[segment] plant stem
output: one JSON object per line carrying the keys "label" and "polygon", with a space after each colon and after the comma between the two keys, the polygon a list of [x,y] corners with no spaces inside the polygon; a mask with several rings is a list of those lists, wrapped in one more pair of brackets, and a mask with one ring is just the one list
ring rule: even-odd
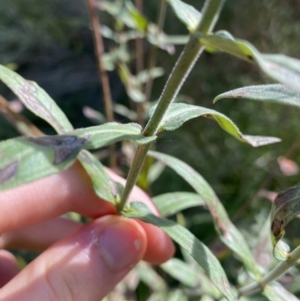
{"label": "plant stem", "polygon": [[210,33],[213,28],[215,25],[218,19],[223,6],[225,2],[225,0],[207,0],[204,4],[202,11],[202,17],[200,22],[196,30],[197,31],[204,34]]}
{"label": "plant stem", "polygon": [[154,135],[158,130],[161,121],[168,108],[173,101],[177,95],[182,86],[195,63],[203,50],[203,48],[195,35],[191,35],[190,39],[183,50],[168,80],[160,98],[157,105],[154,113],[152,117],[149,121],[144,130],[144,135],[149,136]]}
{"label": "plant stem", "polygon": [[[100,36],[101,28],[99,17],[97,12],[95,0],[88,0],[88,3],[92,24],[93,37],[95,49],[95,54],[97,62],[98,71],[99,75],[100,83],[102,87],[104,102],[105,106],[105,110],[107,121],[110,122],[114,121],[113,107],[113,103],[111,93],[108,76],[104,66],[101,59],[104,53],[104,49],[102,37]],[[109,145],[110,153],[110,167],[116,167],[116,162],[115,145]]]}
{"label": "plant stem", "polygon": [[[143,133],[146,136],[150,136],[155,135],[163,116],[171,103],[178,93],[188,74],[195,63],[201,52],[202,48],[198,40],[193,36],[192,36],[179,58],[171,74],[152,117],[148,123]],[[137,150],[128,175],[126,183],[118,209],[119,213],[122,210],[126,203],[132,189],[136,182],[146,157],[148,151],[150,147],[150,144],[138,146]]]}
{"label": "plant stem", "polygon": [[[170,105],[177,95],[182,86],[195,63],[202,52],[203,48],[200,43],[197,37],[197,34],[191,34],[189,41],[184,48],[171,73],[154,112],[143,132],[144,136],[151,136],[156,134],[159,128],[161,122]],[[122,197],[117,209],[119,213],[122,210],[126,203],[131,191],[135,184],[141,170],[150,146],[149,144],[138,146],[137,150],[128,175],[127,180],[122,196]],[[204,30],[201,32],[205,34],[209,32],[215,23],[217,18],[214,14],[218,16],[225,0],[206,0],[203,10],[201,20],[198,27]]]}
{"label": "plant stem", "polygon": [[275,268],[266,275],[258,282],[252,283],[240,289],[239,292],[242,295],[248,295],[264,289],[265,286],[272,281],[276,279],[282,275],[289,269],[297,263],[297,262],[300,258],[300,246],[299,246],[291,253],[290,254],[288,259],[279,263]]}

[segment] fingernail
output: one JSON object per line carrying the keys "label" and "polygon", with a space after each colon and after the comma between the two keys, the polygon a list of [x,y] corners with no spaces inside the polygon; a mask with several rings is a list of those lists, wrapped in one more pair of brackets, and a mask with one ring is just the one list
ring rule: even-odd
{"label": "fingernail", "polygon": [[113,220],[107,224],[105,229],[102,233],[100,237],[100,251],[103,258],[107,264],[109,268],[115,271],[120,271],[126,268],[129,268],[135,265],[141,258],[143,254],[144,245],[143,247],[144,240],[141,233],[136,227],[136,226],[129,222],[120,220],[116,221]]}

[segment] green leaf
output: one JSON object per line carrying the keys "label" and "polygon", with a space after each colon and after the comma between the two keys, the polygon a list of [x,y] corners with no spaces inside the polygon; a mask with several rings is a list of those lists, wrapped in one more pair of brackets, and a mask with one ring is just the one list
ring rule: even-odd
{"label": "green leaf", "polygon": [[[174,130],[178,128],[185,122],[189,120],[200,116],[208,118],[213,119],[227,132],[240,141],[247,143],[254,147],[275,143],[281,141],[279,138],[273,137],[254,136],[246,135],[242,134],[236,125],[226,116],[214,110],[208,109],[203,107],[191,105],[183,103],[172,103],[169,109],[161,122],[159,131],[165,130],[170,131]],[[156,107],[152,107],[149,112],[149,116],[151,117]]]}
{"label": "green leaf", "polygon": [[65,115],[48,94],[40,87],[34,82],[25,80],[25,79],[13,71],[1,65],[0,66],[0,79],[15,93],[26,107],[36,115],[40,117],[46,121],[53,126],[56,131],[61,134],[66,133],[74,129]]}
{"label": "green leaf", "polygon": [[176,289],[176,290],[169,292],[167,297],[163,300],[170,301],[187,301],[189,300],[187,296],[184,293],[182,289]]}
{"label": "green leaf", "polygon": [[148,31],[147,38],[150,43],[162,49],[167,51],[170,55],[175,53],[175,49],[174,45],[184,45],[188,43],[189,37],[188,35],[168,35],[161,31],[156,27],[153,27],[152,25],[148,27]]}
{"label": "green leaf", "polygon": [[254,259],[242,234],[238,230],[230,220],[225,209],[213,190],[203,177],[199,174],[191,167],[178,159],[168,155],[152,151],[147,154],[161,161],[176,172],[194,188],[209,210],[214,221],[214,225],[221,239],[225,245],[238,255],[243,262],[248,272],[258,278],[259,273]]}
{"label": "green leaf", "polygon": [[181,283],[189,287],[194,288],[198,288],[202,285],[201,284],[200,280],[196,271],[191,268],[191,266],[184,262],[176,258],[172,258],[165,263],[159,266],[163,269],[163,270]]}
{"label": "green leaf", "polygon": [[130,1],[106,1],[102,0],[104,1],[99,2],[99,8],[106,11],[110,14],[117,20],[120,22],[123,22],[126,26],[130,28],[135,29],[143,33],[145,33],[147,29],[148,21],[146,17],[142,15]]}
{"label": "green leaf", "polygon": [[130,98],[135,102],[144,102],[145,100],[145,96],[143,92],[142,94],[141,87],[141,86],[135,83],[135,78],[131,73],[127,65],[125,64],[121,64],[120,62],[119,67],[119,69],[118,69],[120,77],[125,87],[127,93]]}
{"label": "green leaf", "polygon": [[201,19],[201,13],[198,11],[192,6],[180,0],[168,0],[169,4],[170,4],[179,20],[183,22],[187,27],[190,32],[194,32],[196,29]]}
{"label": "green leaf", "polygon": [[223,93],[219,95],[214,99],[214,103],[221,99],[227,98],[256,100],[260,101],[277,103],[289,105],[294,106],[300,108],[300,93],[298,93],[293,90],[287,88],[280,84],[271,84],[269,85],[260,85],[244,87],[236,89]]}
{"label": "green leaf", "polygon": [[183,257],[185,261],[184,264],[188,264],[189,268],[189,269],[193,271],[193,273],[196,273],[196,277],[199,284],[196,290],[199,294],[200,295],[208,295],[214,298],[213,300],[219,300],[221,296],[220,292],[211,281],[204,272],[204,271],[190,255],[182,248],[181,247],[181,252]]}
{"label": "green leaf", "polygon": [[115,204],[115,196],[113,193],[113,184],[100,161],[95,158],[96,157],[86,150],[81,150],[78,158],[89,176],[92,182],[93,188],[96,194],[102,199],[110,202]]}
{"label": "green leaf", "polygon": [[160,266],[163,270],[175,279],[181,283],[193,289],[193,291],[200,295],[208,295],[212,296],[219,301],[221,295],[220,292],[208,278],[204,273],[203,269],[197,264],[195,260],[191,257],[193,261],[190,265],[185,262],[176,258],[172,258],[165,263]]}
{"label": "green leaf", "polygon": [[270,77],[288,87],[300,93],[300,60],[283,55],[278,55],[263,54],[262,57],[257,59],[259,65],[264,72]]}
{"label": "green leaf", "polygon": [[266,286],[263,292],[264,295],[271,301],[299,301],[299,300],[296,296],[292,294],[284,288],[281,284],[277,282],[273,282]]}
{"label": "green leaf", "polygon": [[130,218],[138,218],[145,222],[153,224],[159,227],[164,231],[175,241],[185,249],[197,262],[205,271],[211,280],[215,285],[228,300],[237,300],[235,294],[232,290],[225,273],[219,262],[209,249],[192,234],[188,230],[172,221],[153,215],[143,203],[134,202],[122,214]]}
{"label": "green leaf", "polygon": [[199,206],[203,206],[204,204],[203,200],[201,198],[198,194],[189,192],[171,192],[173,193],[168,193],[162,194],[153,198],[153,201],[158,209],[162,216],[166,216],[174,214],[188,208]]}
{"label": "green leaf", "polygon": [[86,141],[83,148],[90,149],[95,149],[123,140],[133,140],[140,144],[144,144],[149,143],[155,140],[156,136],[146,137],[142,135],[142,130],[141,126],[135,123],[122,124],[113,122],[101,125],[85,128],[74,130],[71,134],[76,136],[79,138],[84,138]]}
{"label": "green leaf", "polygon": [[134,28],[142,32],[146,32],[148,24],[148,21],[146,17],[142,15],[132,3],[131,1],[125,1],[125,5],[128,11],[131,18],[132,23],[133,27]]}
{"label": "green leaf", "polygon": [[271,236],[274,248],[274,253],[278,259],[283,260],[287,259],[289,256],[289,248],[284,244],[278,244],[279,240],[284,236],[285,232],[285,228],[289,222],[297,216],[300,212],[300,205],[299,207],[300,199],[300,185],[298,184],[280,192],[277,196],[272,204],[271,219]]}
{"label": "green leaf", "polygon": [[132,121],[138,120],[137,119],[137,113],[135,111],[131,110],[125,106],[121,104],[114,104],[114,112],[115,112],[120,115],[127,118],[128,119]]}
{"label": "green leaf", "polygon": [[223,32],[222,34],[206,35],[200,37],[200,42],[205,46],[215,48],[221,51],[226,52],[251,62],[256,62],[262,71],[271,78],[288,87],[300,93],[300,61],[296,59],[283,55],[278,55],[262,54],[252,45],[246,41],[235,39],[228,33],[226,37]]}
{"label": "green leaf", "polygon": [[138,74],[136,76],[134,79],[136,85],[139,85],[147,83],[149,80],[154,79],[160,77],[164,74],[164,69],[159,67],[155,67],[148,70],[144,70],[142,71]]}
{"label": "green leaf", "polygon": [[59,172],[68,168],[75,160],[79,152],[83,147],[85,142],[85,138],[78,138],[75,136],[65,136],[48,136],[36,138],[27,138],[23,137],[4,141],[0,143],[0,190],[16,187]]}
{"label": "green leaf", "polygon": [[140,33],[135,30],[121,31],[123,32],[116,31],[107,26],[103,24],[101,24],[101,35],[106,38],[114,40],[116,43],[120,44],[130,42],[128,41],[143,37],[143,34]]}
{"label": "green leaf", "polygon": [[141,280],[150,287],[152,291],[161,291],[166,290],[166,284],[164,280],[154,269],[151,265],[143,261],[141,261],[134,269],[135,271],[138,275]]}

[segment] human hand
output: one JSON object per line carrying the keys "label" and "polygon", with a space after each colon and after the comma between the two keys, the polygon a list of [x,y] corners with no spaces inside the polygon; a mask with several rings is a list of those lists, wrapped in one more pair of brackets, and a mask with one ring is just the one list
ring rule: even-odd
{"label": "human hand", "polygon": [[[0,250],[0,288],[0,297],[2,301],[62,300],[99,301],[112,290],[117,283],[142,259],[154,264],[160,264],[167,260],[173,255],[174,247],[169,237],[156,226],[114,215],[115,209],[112,204],[101,200],[93,193],[90,180],[79,163],[77,161],[71,168],[59,174],[10,190],[0,192],[0,249],[18,248],[44,251],[20,272],[17,266],[16,260],[8,251]],[[92,218],[93,222],[83,225],[59,216],[71,211]],[[155,212],[155,208],[147,195],[138,188],[134,188],[130,199],[139,200],[146,203]],[[125,181],[110,172],[112,178],[120,182]]]}

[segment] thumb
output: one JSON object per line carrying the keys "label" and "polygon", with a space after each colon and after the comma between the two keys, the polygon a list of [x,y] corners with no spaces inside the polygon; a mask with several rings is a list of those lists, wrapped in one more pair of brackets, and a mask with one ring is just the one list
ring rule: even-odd
{"label": "thumb", "polygon": [[98,219],[82,227],[78,230],[70,235],[54,244],[31,263],[1,290],[0,299],[4,301],[17,300],[27,301],[36,300],[50,301],[55,300],[68,300],[73,301],[77,300],[96,301],[100,300],[110,292],[114,287],[130,270],[143,256],[146,248],[146,235],[143,229],[136,221],[117,216],[107,216]]}

